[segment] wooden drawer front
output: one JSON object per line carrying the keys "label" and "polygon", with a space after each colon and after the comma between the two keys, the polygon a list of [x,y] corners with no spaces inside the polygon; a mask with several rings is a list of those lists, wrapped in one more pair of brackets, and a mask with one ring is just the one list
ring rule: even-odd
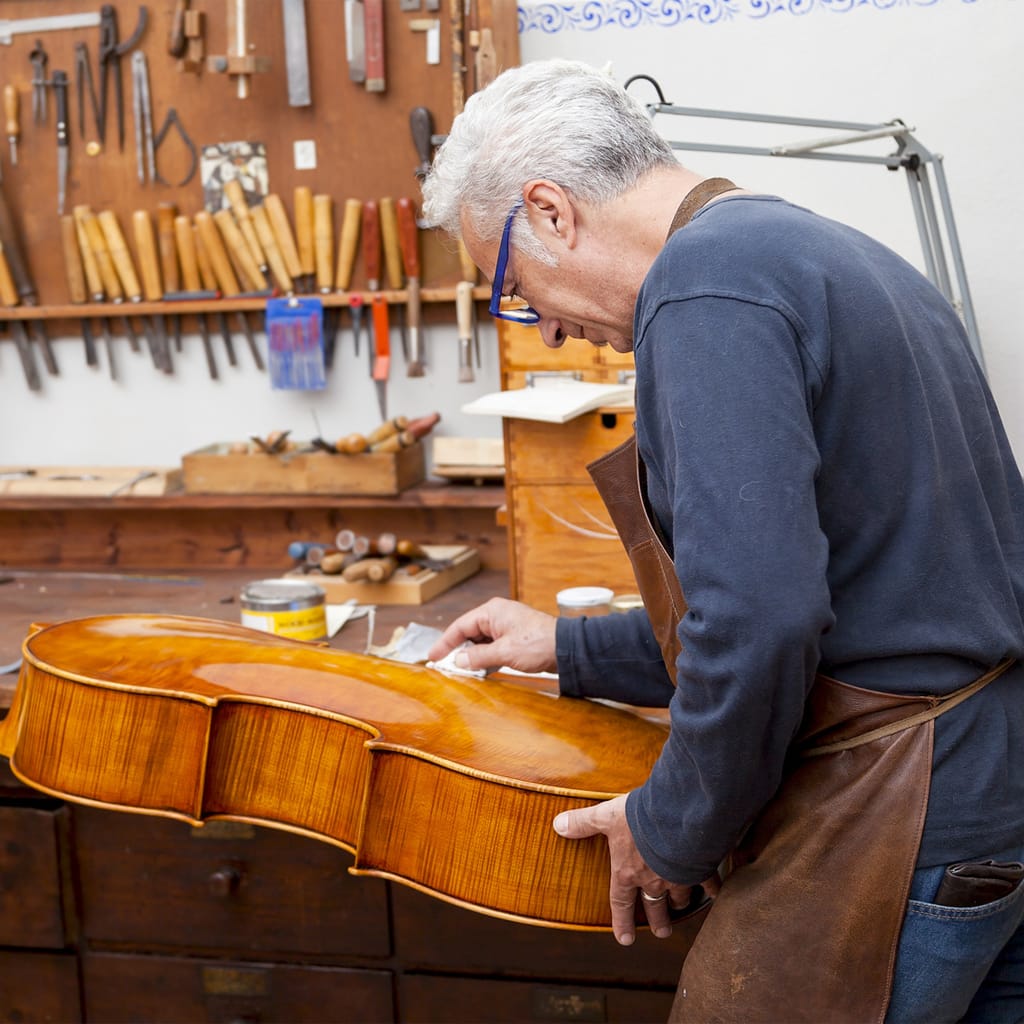
{"label": "wooden drawer front", "polygon": [[77,837],[83,932],[92,941],[160,947],[334,956],[340,954],[382,957],[390,954],[386,882],[348,875],[352,857],[336,846],[272,829],[216,821],[196,830],[181,822],[77,807],[74,814]]}
{"label": "wooden drawer front", "polygon": [[389,971],[349,969],[114,954],[87,954],[83,959],[83,991],[87,1020],[116,1024],[219,1022],[322,1022],[330,1024],[394,1021],[393,977]]}
{"label": "wooden drawer front", "polygon": [[514,923],[439,902],[411,889],[396,886],[392,892],[395,952],[407,971],[421,972],[439,970],[479,975],[499,973],[510,976],[527,976],[552,981],[566,980],[674,988],[681,966],[704,918],[675,924],[672,937],[659,941],[647,929],[639,929],[633,947],[620,947],[609,933],[562,930]]}
{"label": "wooden drawer front", "polygon": [[40,948],[61,949],[67,944],[67,939],[62,902],[60,840],[67,811],[63,808],[46,809],[15,805],[0,805],[0,945]]}
{"label": "wooden drawer front", "polygon": [[73,954],[13,952],[4,950],[0,955],[0,1020],[10,1022],[23,1021],[36,1023],[71,1024],[82,1019],[79,999],[78,964]]}
{"label": "wooden drawer front", "polygon": [[636,592],[631,566],[600,498],[593,486],[573,485],[546,485],[511,487],[513,581],[513,597],[539,609],[554,613],[556,609],[556,594],[561,589],[574,586],[606,586],[618,593]]}
{"label": "wooden drawer front", "polygon": [[520,325],[507,321],[498,321],[498,330],[500,363],[504,374],[515,370],[580,369],[602,369],[610,371],[613,376],[620,369],[632,370],[634,363],[632,353],[621,354],[608,347],[597,347],[582,339],[570,338],[559,348],[551,349],[544,344],[538,327]]}
{"label": "wooden drawer front", "polygon": [[666,1021],[675,992],[572,984],[546,984],[529,981],[500,981],[484,979],[447,978],[424,975],[406,975],[400,980],[399,1013],[404,1024],[436,1024],[439,1020],[451,1024],[477,1024],[481,1021],[497,1024],[508,1022],[623,1022],[629,1024]]}
{"label": "wooden drawer front", "polygon": [[570,483],[591,484],[591,479],[586,469],[587,464],[612,450],[632,436],[634,415],[631,409],[621,413],[588,413],[560,425],[520,419],[507,419],[506,480],[511,483]]}

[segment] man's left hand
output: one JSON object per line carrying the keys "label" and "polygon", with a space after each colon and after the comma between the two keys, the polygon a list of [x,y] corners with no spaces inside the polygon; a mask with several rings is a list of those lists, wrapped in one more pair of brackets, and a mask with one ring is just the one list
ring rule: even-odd
{"label": "man's left hand", "polygon": [[607,838],[611,863],[610,899],[613,934],[621,945],[631,945],[635,939],[635,914],[638,900],[642,905],[654,935],[659,938],[665,938],[672,934],[670,911],[688,906],[690,899],[691,886],[672,884],[661,878],[645,863],[636,846],[625,815],[626,799],[624,795],[603,803],[561,813],[554,820],[555,831],[567,839],[580,839],[602,834]]}

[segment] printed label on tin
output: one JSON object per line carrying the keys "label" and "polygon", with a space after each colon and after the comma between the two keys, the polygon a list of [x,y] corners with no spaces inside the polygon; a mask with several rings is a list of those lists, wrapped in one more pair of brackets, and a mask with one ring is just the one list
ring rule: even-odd
{"label": "printed label on tin", "polygon": [[326,639],[326,619],[324,607],[319,605],[314,607],[293,610],[271,611],[256,613],[243,609],[241,613],[241,625],[293,639],[312,641]]}

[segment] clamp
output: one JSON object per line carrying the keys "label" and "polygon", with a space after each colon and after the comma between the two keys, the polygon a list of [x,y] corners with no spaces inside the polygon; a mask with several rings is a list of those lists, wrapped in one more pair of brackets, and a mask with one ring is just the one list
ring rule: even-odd
{"label": "clamp", "polygon": [[37,123],[44,123],[47,118],[47,98],[46,89],[49,83],[47,77],[48,56],[41,40],[37,39],[34,47],[28,56],[33,68],[32,83],[32,102],[33,120]]}

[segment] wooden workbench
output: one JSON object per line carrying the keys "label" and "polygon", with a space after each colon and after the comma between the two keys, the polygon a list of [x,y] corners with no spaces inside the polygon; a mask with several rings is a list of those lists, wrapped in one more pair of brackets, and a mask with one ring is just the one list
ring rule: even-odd
{"label": "wooden workbench", "polygon": [[[693,926],[678,926],[671,940],[658,941],[642,931],[634,947],[620,948],[608,934],[556,930],[516,924],[460,909],[397,884],[347,875],[351,856],[325,843],[268,828],[216,822],[197,830],[177,821],[61,803],[22,787],[0,758],[0,1020],[192,1023],[235,1020],[346,1022],[662,1021],[667,1017],[680,965],[693,937]],[[246,570],[151,573],[110,573],[7,570],[0,585],[0,664],[14,659],[30,623],[101,613],[143,611],[199,615],[238,622],[240,587],[257,576]],[[380,644],[399,626],[414,622],[439,627],[488,596],[507,594],[507,574],[488,568],[424,605],[377,608],[374,640]],[[358,651],[367,645],[366,619],[347,624],[330,645]],[[15,677],[7,677],[0,704],[8,701]]]}

